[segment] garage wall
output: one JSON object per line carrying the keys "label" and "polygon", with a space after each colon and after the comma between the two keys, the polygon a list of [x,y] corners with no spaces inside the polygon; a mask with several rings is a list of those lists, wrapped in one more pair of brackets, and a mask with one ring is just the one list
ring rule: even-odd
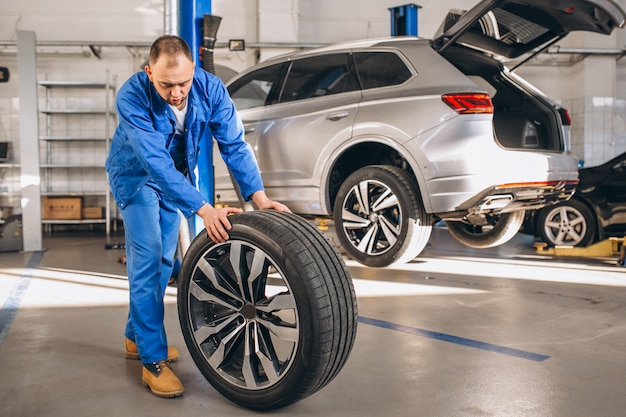
{"label": "garage wall", "polygon": [[163,25],[163,0],[111,0],[106,2],[91,0],[21,0],[17,1],[0,0],[0,40],[15,39],[15,30],[36,30],[38,39],[49,40],[105,40],[109,41],[148,40],[161,34]]}
{"label": "garage wall", "polygon": [[[572,147],[575,154],[588,166],[598,165],[613,157],[626,151],[626,72],[626,60],[620,60],[618,56],[610,55],[592,55],[587,57],[563,55],[541,55],[540,64],[533,62],[520,68],[517,72],[549,96],[554,98],[569,110],[572,121]],[[611,37],[595,34],[573,33],[559,44],[565,48],[586,48],[591,51],[624,49],[626,30],[618,30]]]}

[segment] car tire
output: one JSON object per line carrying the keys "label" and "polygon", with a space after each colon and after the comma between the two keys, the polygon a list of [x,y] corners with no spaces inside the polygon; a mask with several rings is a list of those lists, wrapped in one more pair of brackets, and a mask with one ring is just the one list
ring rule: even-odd
{"label": "car tire", "polygon": [[525,210],[518,210],[513,212],[500,214],[489,218],[490,221],[488,226],[473,225],[458,221],[445,221],[450,233],[456,240],[465,245],[472,248],[482,249],[496,247],[501,245],[512,239],[519,231],[523,223],[525,216]]}
{"label": "car tire", "polygon": [[427,245],[432,232],[432,218],[424,209],[419,196],[407,174],[399,168],[392,166],[375,165],[362,168],[353,173],[343,182],[338,191],[333,210],[335,229],[339,240],[347,255],[362,264],[372,267],[381,267],[406,263],[419,255]]}
{"label": "car tire", "polygon": [[575,199],[569,199],[571,200],[551,206],[542,209],[537,219],[537,227],[539,237],[550,246],[587,246],[595,240],[596,228],[596,223],[594,215],[588,207],[583,203]]}
{"label": "car tire", "polygon": [[199,370],[216,390],[235,403],[251,409],[263,411],[280,408],[311,395],[329,383],[346,363],[354,343],[357,325],[357,304],[353,285],[342,258],[327,238],[308,222],[292,214],[269,211],[253,211],[230,216],[229,240],[223,243],[213,243],[203,231],[193,240],[183,260],[178,286],[178,310],[181,329],[190,354]]}

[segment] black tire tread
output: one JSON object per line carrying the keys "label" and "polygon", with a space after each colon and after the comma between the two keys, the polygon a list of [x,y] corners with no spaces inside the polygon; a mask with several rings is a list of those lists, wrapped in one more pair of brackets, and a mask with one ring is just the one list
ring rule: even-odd
{"label": "black tire tread", "polygon": [[515,212],[505,213],[500,216],[500,219],[493,229],[488,231],[481,235],[472,233],[467,230],[467,225],[459,221],[445,221],[450,233],[456,240],[465,245],[472,248],[481,249],[491,248],[499,246],[511,240],[518,232],[523,224],[524,216],[524,211],[520,210]]}
{"label": "black tire tread", "polygon": [[[324,270],[329,273],[324,275],[324,271],[320,271],[323,282],[322,287],[329,289],[328,295],[331,299],[329,307],[336,309],[330,316],[336,318],[332,326],[333,330],[340,329],[332,334],[333,340],[330,354],[336,359],[329,363],[313,392],[317,391],[329,383],[337,374],[347,359],[352,348],[356,335],[357,302],[352,281],[347,271],[343,260],[328,238],[322,234],[306,221],[296,216],[288,216],[285,220],[281,213],[268,211],[270,216],[276,216],[287,223],[290,229],[294,231],[298,239],[303,242],[307,248],[315,249],[316,259],[324,261]],[[303,233],[307,228],[310,233]]]}

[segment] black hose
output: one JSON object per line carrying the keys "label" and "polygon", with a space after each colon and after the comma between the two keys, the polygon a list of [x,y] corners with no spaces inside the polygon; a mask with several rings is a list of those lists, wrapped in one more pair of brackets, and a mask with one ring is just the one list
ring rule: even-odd
{"label": "black hose", "polygon": [[[210,73],[215,74],[214,55],[214,49],[216,41],[216,37],[221,21],[221,17],[212,15],[203,15],[203,41],[202,54],[203,68]],[[233,187],[237,195],[238,200],[245,211],[250,211],[254,209],[251,203],[245,201],[242,195],[239,187],[235,179],[231,170],[229,168],[229,173]]]}

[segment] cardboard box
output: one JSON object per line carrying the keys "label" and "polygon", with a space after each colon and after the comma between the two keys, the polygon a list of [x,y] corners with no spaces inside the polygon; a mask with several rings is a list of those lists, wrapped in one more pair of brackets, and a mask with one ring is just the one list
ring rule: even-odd
{"label": "cardboard box", "polygon": [[103,207],[99,207],[95,206],[93,207],[82,207],[81,214],[82,212],[82,219],[102,219],[103,217]]}
{"label": "cardboard box", "polygon": [[77,220],[81,219],[82,199],[79,197],[52,197],[48,198],[43,198],[42,205],[43,212],[42,219],[51,220]]}

